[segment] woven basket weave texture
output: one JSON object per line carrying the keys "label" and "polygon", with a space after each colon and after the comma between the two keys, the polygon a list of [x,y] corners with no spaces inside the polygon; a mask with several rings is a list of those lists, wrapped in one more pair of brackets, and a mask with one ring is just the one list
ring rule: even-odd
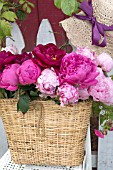
{"label": "woven basket weave texture", "polygon": [[50,165],[71,166],[77,166],[81,164],[83,160],[84,156],[84,147],[86,136],[88,126],[90,118],[91,106],[91,102],[80,102],[74,106],[70,106],[62,107],[54,103],[54,101],[35,101],[31,102],[29,111],[25,114],[20,113],[22,112],[17,112],[17,99],[7,99],[5,100],[0,100],[0,114],[2,118],[6,132],[7,137],[11,153],[12,159],[15,163],[22,164]]}

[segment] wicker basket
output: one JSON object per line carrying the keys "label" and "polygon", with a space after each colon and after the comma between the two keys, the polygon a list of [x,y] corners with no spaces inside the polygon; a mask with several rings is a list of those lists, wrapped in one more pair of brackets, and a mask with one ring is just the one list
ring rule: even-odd
{"label": "wicker basket", "polygon": [[0,100],[0,112],[4,125],[11,153],[12,159],[15,163],[22,164],[26,164],[49,165],[72,166],[77,166],[81,164],[83,160],[84,156],[84,147],[89,119],[90,119],[91,103],[89,102],[81,102],[76,105],[72,107],[73,106],[62,107],[54,103],[54,101],[35,101],[31,102],[30,109],[26,114],[22,114],[21,112],[17,112],[17,100],[13,99],[11,100],[7,99],[5,100]]}

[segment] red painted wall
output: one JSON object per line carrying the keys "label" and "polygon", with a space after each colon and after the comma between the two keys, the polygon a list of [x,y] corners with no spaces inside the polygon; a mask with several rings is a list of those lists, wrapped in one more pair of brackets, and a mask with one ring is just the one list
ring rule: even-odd
{"label": "red painted wall", "polygon": [[19,23],[20,29],[21,29],[25,40],[26,48],[25,47],[24,51],[29,51],[33,50],[36,41],[36,37],[40,23],[41,23],[42,19],[49,19],[50,22],[52,26],[53,30],[54,34],[55,32],[56,43],[57,41],[57,46],[59,47],[65,43],[67,38],[66,39],[65,33],[63,29],[59,24],[59,22],[63,20],[66,16],[58,9],[54,6],[54,0],[33,0],[31,1],[35,4],[35,8],[33,9],[31,14],[27,15],[26,19],[23,23]]}

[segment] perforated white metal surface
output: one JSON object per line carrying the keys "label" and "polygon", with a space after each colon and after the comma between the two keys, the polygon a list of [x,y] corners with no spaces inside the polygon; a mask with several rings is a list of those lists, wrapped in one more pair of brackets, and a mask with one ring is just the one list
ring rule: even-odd
{"label": "perforated white metal surface", "polygon": [[67,167],[53,166],[40,166],[26,165],[21,165],[15,164],[12,160],[11,162],[11,157],[9,149],[5,154],[0,160],[0,170],[82,170],[82,165],[78,167]]}

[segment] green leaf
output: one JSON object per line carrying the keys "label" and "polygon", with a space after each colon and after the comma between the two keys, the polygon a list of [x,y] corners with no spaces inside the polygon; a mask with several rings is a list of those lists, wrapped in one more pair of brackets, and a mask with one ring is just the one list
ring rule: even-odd
{"label": "green leaf", "polygon": [[83,0],[79,0],[79,2],[83,2]]}
{"label": "green leaf", "polygon": [[54,0],[54,4],[59,10],[61,7],[61,1],[63,0]]}
{"label": "green leaf", "polygon": [[0,20],[0,30],[2,31],[2,35],[3,34],[6,36],[11,36],[11,32],[12,28],[9,22],[5,20]]}
{"label": "green leaf", "polygon": [[30,100],[28,95],[24,94],[22,95],[21,95],[18,101],[17,105],[17,109],[19,112],[19,110],[23,113],[25,113],[29,110]]}
{"label": "green leaf", "polygon": [[27,3],[25,3],[22,8],[25,12],[27,9],[27,5],[28,7]]}
{"label": "green leaf", "polygon": [[65,14],[71,16],[72,14],[75,10],[75,5],[76,1],[74,0],[62,0],[61,3],[61,8],[64,13]]}
{"label": "green leaf", "polygon": [[106,116],[104,115],[100,115],[100,124],[101,126],[106,119]]}
{"label": "green leaf", "polygon": [[9,21],[14,22],[17,18],[16,14],[14,12],[10,11],[6,11],[2,13],[1,17],[4,18]]}
{"label": "green leaf", "polygon": [[27,1],[25,0],[20,0],[19,2],[21,5],[25,3]]}
{"label": "green leaf", "polygon": [[74,13],[78,13],[80,11],[80,7],[79,9],[80,6],[80,3],[76,1],[75,2],[75,6]]}
{"label": "green leaf", "polygon": [[33,9],[35,7],[33,3],[29,2],[28,1],[28,5],[32,7]]}
{"label": "green leaf", "polygon": [[4,3],[0,2],[0,12],[2,10],[3,4]]}
{"label": "green leaf", "polygon": [[38,97],[38,96],[37,92],[31,91],[30,92],[30,96],[34,97]]}
{"label": "green leaf", "polygon": [[113,112],[110,112],[109,115],[109,119],[112,120],[113,120]]}
{"label": "green leaf", "polygon": [[1,20],[0,22],[0,42],[5,36],[1,26]]}
{"label": "green leaf", "polygon": [[100,102],[93,102],[92,105],[92,110],[93,114],[99,115],[101,110],[100,107]]}
{"label": "green leaf", "polygon": [[19,84],[18,86],[20,90],[21,89],[24,91],[28,91],[35,88],[36,89],[34,84],[28,85],[23,85]]}
{"label": "green leaf", "polygon": [[26,13],[25,12],[21,10],[17,10],[16,13],[17,16],[20,21],[23,21],[25,19],[26,15]]}
{"label": "green leaf", "polygon": [[27,5],[26,11],[27,13],[31,13],[31,8],[28,6]]}

